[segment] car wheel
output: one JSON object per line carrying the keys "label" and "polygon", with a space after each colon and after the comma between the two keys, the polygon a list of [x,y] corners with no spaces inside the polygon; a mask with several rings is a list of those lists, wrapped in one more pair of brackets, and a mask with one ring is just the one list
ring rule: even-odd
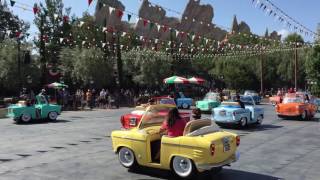
{"label": "car wheel", "polygon": [[189,109],[189,105],[187,103],[183,103],[182,106],[183,109]]}
{"label": "car wheel", "polygon": [[195,175],[196,169],[193,163],[190,159],[184,157],[176,156],[175,156],[172,161],[172,170],[174,171],[175,175],[179,176],[180,178],[184,178],[189,179],[193,177]]}
{"label": "car wheel", "polygon": [[300,119],[303,120],[307,120],[307,115],[308,117],[307,112],[308,111],[304,111],[300,116]]}
{"label": "car wheel", "polygon": [[124,147],[123,147],[119,150],[118,155],[118,157],[120,164],[126,168],[130,168],[131,169],[135,167],[136,166],[136,162],[134,154],[132,150],[128,148]]}
{"label": "car wheel", "polygon": [[55,121],[57,119],[58,115],[58,113],[53,111],[54,112],[50,112],[48,115],[48,119],[52,121]]}
{"label": "car wheel", "polygon": [[30,114],[22,114],[20,118],[21,122],[26,123],[30,122],[31,120],[32,119]]}
{"label": "car wheel", "polygon": [[243,128],[247,126],[247,119],[243,117],[243,118],[240,119],[240,126]]}
{"label": "car wheel", "polygon": [[263,121],[263,116],[261,114],[259,117],[258,115],[257,121],[257,125],[261,125]]}

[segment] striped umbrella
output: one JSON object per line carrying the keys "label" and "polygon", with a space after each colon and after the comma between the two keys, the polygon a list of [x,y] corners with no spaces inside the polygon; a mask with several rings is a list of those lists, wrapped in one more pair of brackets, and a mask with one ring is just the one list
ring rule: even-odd
{"label": "striped umbrella", "polygon": [[191,77],[193,78],[189,78],[188,81],[191,83],[198,84],[202,84],[206,81],[204,79],[195,77]]}
{"label": "striped umbrella", "polygon": [[162,81],[166,84],[187,84],[189,83],[188,79],[181,77],[177,76],[174,76],[167,78]]}
{"label": "striped umbrella", "polygon": [[68,88],[68,85],[62,84],[63,83],[53,82],[55,83],[48,84],[47,87],[50,88],[59,89],[64,88]]}

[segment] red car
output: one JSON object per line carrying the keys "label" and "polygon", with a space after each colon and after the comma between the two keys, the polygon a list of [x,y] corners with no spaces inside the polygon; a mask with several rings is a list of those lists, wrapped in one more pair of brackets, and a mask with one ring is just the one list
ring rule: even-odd
{"label": "red car", "polygon": [[[141,106],[137,106],[135,110],[132,111],[132,112],[121,116],[120,121],[122,125],[123,128],[128,129],[135,127],[138,125],[141,119],[144,114],[146,109],[148,106],[148,104],[142,104]],[[156,100],[153,102],[156,104],[168,104],[172,105],[173,109],[176,106],[175,103],[174,99],[169,97],[155,97],[152,99]],[[190,121],[190,113],[184,112],[180,112],[180,116],[186,120],[186,121]],[[169,112],[164,112],[162,113],[166,114]]]}

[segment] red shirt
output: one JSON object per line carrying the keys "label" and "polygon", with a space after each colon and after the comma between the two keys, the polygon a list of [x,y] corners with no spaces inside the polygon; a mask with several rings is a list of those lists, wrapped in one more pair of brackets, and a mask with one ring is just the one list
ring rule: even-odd
{"label": "red shirt", "polygon": [[183,135],[184,129],[187,123],[184,119],[180,119],[175,122],[175,124],[171,127],[169,127],[167,121],[165,120],[162,124],[161,129],[167,130],[168,134],[168,136],[172,137],[176,137],[181,136]]}

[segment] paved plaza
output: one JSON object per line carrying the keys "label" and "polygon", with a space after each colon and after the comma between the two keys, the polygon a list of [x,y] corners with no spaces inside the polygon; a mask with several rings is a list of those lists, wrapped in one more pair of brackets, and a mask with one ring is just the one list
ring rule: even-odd
{"label": "paved plaza", "polygon": [[[121,166],[112,150],[110,134],[112,130],[120,129],[119,117],[123,114],[131,111],[128,107],[115,110],[102,110],[71,112],[64,112],[55,123],[47,122],[18,125],[9,119],[0,119],[0,179],[7,180],[71,180],[125,180],[129,179],[136,180],[173,179],[172,175],[167,171],[145,168],[141,168],[137,171],[131,172]],[[303,180],[318,180],[320,176],[320,132],[319,113],[313,121],[285,120],[280,119],[275,115],[272,105],[262,105],[265,109],[265,117],[262,127],[250,127],[244,130],[239,130],[226,129],[238,133],[241,137],[241,144],[239,149],[241,154],[239,161],[224,169],[220,174],[214,175],[209,172],[201,174],[197,179],[212,179],[227,180],[231,179],[244,180],[270,180],[274,179]]]}

